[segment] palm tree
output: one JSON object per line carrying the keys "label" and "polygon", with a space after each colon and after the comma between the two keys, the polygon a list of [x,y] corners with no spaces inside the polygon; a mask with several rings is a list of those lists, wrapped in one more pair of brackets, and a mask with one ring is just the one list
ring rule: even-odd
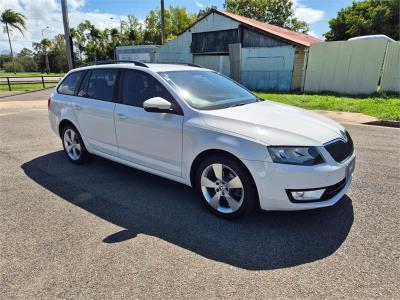
{"label": "palm tree", "polygon": [[110,30],[110,35],[112,44],[114,60],[116,61],[117,60],[116,53],[116,46],[118,42],[118,41],[121,37],[121,33],[115,28],[114,28]]}
{"label": "palm tree", "polygon": [[53,42],[50,40],[46,38],[43,38],[39,43],[33,42],[35,43],[32,43],[33,48],[39,53],[42,53],[45,58],[45,71],[46,73],[50,73],[49,61],[48,56],[48,50],[53,46]]}
{"label": "palm tree", "polygon": [[97,58],[97,54],[98,44],[101,39],[101,31],[93,26],[90,28],[90,32],[91,42],[93,44],[94,60],[96,64]]}
{"label": "palm tree", "polygon": [[48,55],[48,51],[52,46],[52,41],[48,39],[44,38],[40,43],[41,43],[45,51],[45,55],[46,73],[48,74],[50,73],[50,69]]}
{"label": "palm tree", "polygon": [[12,29],[16,29],[20,31],[23,36],[23,30],[26,29],[25,24],[26,17],[22,14],[14,11],[11,9],[7,9],[1,14],[0,18],[0,22],[4,24],[5,24],[5,31],[7,34],[9,42],[10,50],[12,58],[13,64],[14,74],[16,73],[14,57],[9,33]]}

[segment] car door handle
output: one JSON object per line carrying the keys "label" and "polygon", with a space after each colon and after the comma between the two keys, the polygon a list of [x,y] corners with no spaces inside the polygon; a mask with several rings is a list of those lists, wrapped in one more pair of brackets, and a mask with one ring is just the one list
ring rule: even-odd
{"label": "car door handle", "polygon": [[81,110],[82,108],[82,107],[78,105],[74,105],[73,107],[77,110]]}
{"label": "car door handle", "polygon": [[121,113],[116,113],[116,116],[120,119],[126,119],[129,117]]}

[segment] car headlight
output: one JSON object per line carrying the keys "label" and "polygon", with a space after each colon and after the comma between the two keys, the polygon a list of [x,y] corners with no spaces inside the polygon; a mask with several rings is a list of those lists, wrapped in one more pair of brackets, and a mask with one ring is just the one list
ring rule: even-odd
{"label": "car headlight", "polygon": [[325,161],[319,152],[316,147],[306,147],[302,146],[298,147],[288,146],[270,146],[267,147],[273,162],[276,163],[296,165],[302,165],[307,166],[316,165]]}

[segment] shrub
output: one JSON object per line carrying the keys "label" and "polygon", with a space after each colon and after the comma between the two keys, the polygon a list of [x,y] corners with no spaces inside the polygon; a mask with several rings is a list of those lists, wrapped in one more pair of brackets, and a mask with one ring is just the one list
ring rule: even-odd
{"label": "shrub", "polygon": [[[13,63],[14,62],[7,62],[3,65],[5,72],[14,72]],[[23,66],[17,61],[15,61],[15,71],[18,72],[23,72],[24,70]]]}

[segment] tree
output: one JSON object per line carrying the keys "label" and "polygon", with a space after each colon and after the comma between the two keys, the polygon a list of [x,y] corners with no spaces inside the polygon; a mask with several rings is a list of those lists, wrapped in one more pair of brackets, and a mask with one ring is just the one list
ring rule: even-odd
{"label": "tree", "polygon": [[151,10],[145,20],[145,28],[143,34],[143,43],[146,44],[161,44],[161,26],[159,18],[157,12],[153,10]]}
{"label": "tree", "polygon": [[23,48],[17,55],[15,60],[17,64],[21,66],[22,71],[27,72],[33,72],[37,71],[37,64],[34,59],[34,54],[32,50],[25,48]]}
{"label": "tree", "polygon": [[377,34],[384,34],[396,40],[399,40],[399,33],[400,29],[399,24],[399,0],[367,0],[360,2],[353,2],[352,5],[339,11],[337,17],[332,19],[329,21],[330,31],[324,34],[325,38],[330,41],[337,40],[346,40],[350,38],[364,35]]}
{"label": "tree", "polygon": [[207,7],[203,9],[200,9],[198,13],[197,14],[197,19],[200,19],[205,16],[209,14],[212,10],[216,10],[217,8],[217,6],[210,6],[212,7]]}
{"label": "tree", "polygon": [[49,49],[51,49],[52,45],[52,41],[46,38],[44,38],[38,43],[34,43],[32,44],[34,49],[42,55],[45,59],[45,69],[46,73],[49,73],[50,72],[50,68],[48,54]]}
{"label": "tree", "polygon": [[70,35],[72,39],[74,46],[74,51],[75,51],[79,61],[82,62],[83,60],[83,53],[85,49],[84,47],[85,41],[85,37],[83,33],[83,30],[79,29],[82,23],[75,28],[70,28]]}
{"label": "tree", "polygon": [[285,28],[307,34],[309,31],[309,26],[307,23],[296,18],[290,18],[285,26]]}
{"label": "tree", "polygon": [[7,63],[12,62],[12,58],[11,55],[7,54],[0,54],[0,69],[3,69],[4,68],[4,64]]}
{"label": "tree", "polygon": [[[172,40],[180,33],[187,28],[196,21],[197,17],[195,14],[188,13],[185,8],[177,6],[175,7],[170,6],[169,9],[165,10],[165,21],[166,41]],[[146,44],[161,44],[161,13],[160,9],[156,10],[151,10],[149,14],[145,20],[145,28],[143,34],[143,42]]]}
{"label": "tree", "polygon": [[114,60],[116,60],[116,50],[115,50],[117,45],[121,40],[122,39],[121,32],[120,32],[115,28],[114,28],[110,30],[110,34],[112,43],[112,49],[109,49],[113,52]]}
{"label": "tree", "polygon": [[293,0],[225,0],[224,7],[227,11],[233,13],[253,19],[293,30],[299,31],[304,33],[308,32],[308,26],[306,22],[301,21],[294,17]]}
{"label": "tree", "polygon": [[4,70],[7,72],[14,72],[14,70],[18,72],[33,72],[37,71],[37,65],[34,59],[34,54],[32,50],[25,48],[24,48],[15,56],[15,60],[13,63],[11,57],[9,54],[9,59],[3,65]]}
{"label": "tree", "polygon": [[22,36],[23,35],[23,31],[26,27],[25,28],[26,21],[25,23],[26,17],[22,14],[14,11],[10,9],[7,9],[2,13],[0,17],[0,22],[4,24],[5,24],[4,32],[7,33],[8,38],[9,42],[10,50],[14,67],[14,74],[16,73],[14,56],[13,55],[13,51],[10,37],[9,33],[14,29],[16,29],[21,32]]}
{"label": "tree", "polygon": [[52,40],[52,50],[49,54],[49,60],[51,63],[51,68],[53,72],[67,72],[68,70],[67,53],[65,40],[63,34],[59,34],[53,39]]}
{"label": "tree", "polygon": [[[51,69],[54,72],[64,72],[68,71],[68,68],[66,52],[66,46],[63,34],[59,34],[52,39],[44,39],[37,43],[33,43],[32,46],[34,50],[33,53],[33,58],[38,70],[42,71],[46,70],[46,72]],[[46,59],[46,52],[47,54],[47,62]],[[19,53],[21,54],[23,50]]]}
{"label": "tree", "polygon": [[91,51],[94,57],[94,60],[96,63],[97,59],[98,45],[100,41],[101,37],[101,31],[98,29],[93,25],[92,25],[89,31],[90,36],[91,38],[89,42],[89,48]]}
{"label": "tree", "polygon": [[86,20],[86,21],[81,23],[75,28],[71,29],[73,41],[76,49],[77,49],[77,56],[82,63],[85,60],[89,61],[106,60],[113,59],[114,55],[114,50],[117,43],[120,38],[120,31],[116,28],[101,30]]}
{"label": "tree", "polygon": [[143,28],[142,24],[139,19],[134,16],[130,15],[128,15],[128,17],[127,21],[123,21],[123,28],[126,28],[122,37],[122,43],[127,43],[133,45],[135,45],[142,44],[143,40]]}

